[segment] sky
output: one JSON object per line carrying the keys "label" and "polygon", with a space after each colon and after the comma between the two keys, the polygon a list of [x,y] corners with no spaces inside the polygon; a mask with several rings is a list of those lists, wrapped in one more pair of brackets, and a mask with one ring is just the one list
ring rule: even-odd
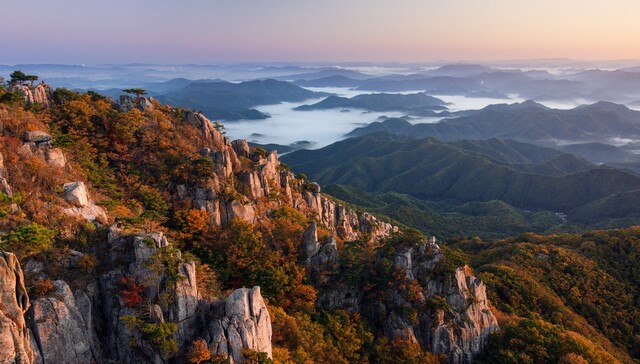
{"label": "sky", "polygon": [[489,60],[548,58],[567,58],[584,60],[640,59],[640,0],[291,0],[2,0],[2,20],[0,24],[0,64],[33,63],[180,63],[294,61],[380,61],[418,62],[440,60]]}

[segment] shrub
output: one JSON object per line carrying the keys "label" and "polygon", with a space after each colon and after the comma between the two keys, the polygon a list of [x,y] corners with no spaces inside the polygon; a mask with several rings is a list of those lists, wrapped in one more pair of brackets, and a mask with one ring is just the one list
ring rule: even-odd
{"label": "shrub", "polygon": [[93,272],[94,269],[97,264],[97,259],[95,255],[89,254],[84,254],[79,260],[78,264],[85,272],[89,273]]}
{"label": "shrub", "polygon": [[148,323],[134,316],[123,316],[122,319],[130,330],[138,330],[142,335],[143,339],[152,345],[156,349],[166,355],[171,355],[178,352],[178,346],[174,337],[173,336],[177,329],[177,325],[174,323]]}
{"label": "shrub", "polygon": [[204,340],[200,339],[192,342],[192,343],[188,350],[186,355],[187,359],[190,363],[200,364],[201,362],[209,360],[211,357],[207,344]]}
{"label": "shrub", "polygon": [[127,307],[132,308],[138,306],[143,300],[142,293],[144,289],[143,285],[137,283],[134,279],[127,277],[122,277],[119,282],[120,288],[119,293],[123,301]]}
{"label": "shrub", "polygon": [[242,353],[243,353],[245,361],[245,363],[250,364],[274,364],[273,360],[268,357],[267,353],[263,352],[258,352],[248,349],[243,349]]}
{"label": "shrub", "polygon": [[27,225],[19,228],[10,232],[0,247],[4,250],[14,252],[22,258],[43,252],[51,248],[54,236],[56,235],[56,231],[47,228],[36,223],[31,223]]}
{"label": "shrub", "polygon": [[156,190],[147,186],[141,186],[138,190],[137,198],[142,204],[146,210],[142,215],[147,216],[154,218],[162,217],[166,214],[169,208],[167,203],[164,199],[162,195]]}
{"label": "shrub", "polygon": [[459,248],[453,249],[442,246],[443,258],[439,261],[434,269],[434,273],[444,276],[452,274],[460,267],[467,265],[469,261],[468,256],[461,250]]}
{"label": "shrub", "polygon": [[33,283],[33,287],[31,287],[31,290],[36,297],[41,297],[52,291],[54,287],[52,280],[49,278],[44,278],[46,279],[39,278]]}

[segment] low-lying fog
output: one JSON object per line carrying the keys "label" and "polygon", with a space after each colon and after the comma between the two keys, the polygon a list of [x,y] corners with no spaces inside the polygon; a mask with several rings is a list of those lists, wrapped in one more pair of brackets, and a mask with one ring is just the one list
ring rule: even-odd
{"label": "low-lying fog", "polygon": [[[259,111],[271,115],[269,119],[226,122],[225,126],[228,136],[232,139],[246,139],[253,142],[264,144],[273,143],[287,145],[301,141],[312,142],[311,149],[321,148],[345,138],[345,134],[358,127],[364,126],[377,120],[380,116],[396,117],[405,116],[400,112],[368,112],[357,109],[340,109],[305,111],[298,111],[292,110],[297,106],[316,103],[323,99],[313,99],[298,103],[285,103],[274,105],[256,107]],[[480,109],[492,104],[524,102],[526,100],[510,94],[510,99],[506,100],[487,98],[469,98],[462,96],[453,96],[433,95],[449,103],[447,107],[452,111],[475,110]],[[351,97],[368,92],[345,88],[329,87],[325,88],[309,87],[308,90],[331,93],[345,97]],[[550,101],[541,103],[549,107],[563,109],[568,109],[578,106],[579,102],[571,103]],[[435,117],[428,118],[412,118],[408,121],[415,123],[432,123],[439,122],[443,118]],[[400,93],[408,94],[422,91],[407,91]]]}
{"label": "low-lying fog", "polygon": [[300,103],[285,103],[274,105],[257,107],[260,111],[271,115],[269,119],[228,122],[224,124],[228,136],[232,139],[246,139],[250,141],[264,144],[273,143],[286,145],[300,141],[307,141],[312,142],[311,149],[320,148],[333,143],[344,138],[345,134],[358,127],[363,126],[375,121],[379,116],[403,116],[403,113],[376,113],[353,109],[347,112],[340,109],[305,111],[296,111],[292,109],[298,106],[318,102],[323,99],[315,99]]}

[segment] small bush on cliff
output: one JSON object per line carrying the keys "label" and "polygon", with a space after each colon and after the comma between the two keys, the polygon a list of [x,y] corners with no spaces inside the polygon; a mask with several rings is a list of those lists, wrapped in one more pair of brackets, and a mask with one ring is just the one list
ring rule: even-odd
{"label": "small bush on cliff", "polygon": [[132,278],[126,277],[122,277],[119,282],[120,289],[119,293],[125,305],[130,308],[133,308],[139,305],[143,300],[142,294],[144,290],[144,286],[138,283]]}
{"label": "small bush on cliff", "polygon": [[0,248],[3,250],[13,252],[20,256],[23,259],[28,256],[40,253],[51,248],[56,232],[36,223],[31,223],[10,232],[2,243],[0,243]]}
{"label": "small bush on cliff", "polygon": [[274,364],[273,360],[268,357],[267,353],[262,352],[258,352],[251,350],[247,349],[243,349],[243,351],[242,351],[245,361],[245,363],[250,364]]}
{"label": "small bush on cliff", "polygon": [[136,330],[141,333],[144,340],[165,355],[171,355],[178,352],[178,346],[173,336],[177,329],[177,325],[174,323],[148,323],[137,317],[133,316],[123,316],[122,319],[130,330]]}
{"label": "small bush on cliff", "polygon": [[209,351],[206,341],[201,339],[193,341],[187,352],[186,357],[189,363],[200,364],[201,362],[209,360],[211,358],[211,354]]}
{"label": "small bush on cliff", "polygon": [[434,272],[440,275],[445,276],[455,273],[457,269],[464,266],[468,264],[469,262],[468,256],[461,250],[457,248],[456,249],[452,249],[445,246],[441,246],[444,257],[439,261],[434,269]]}

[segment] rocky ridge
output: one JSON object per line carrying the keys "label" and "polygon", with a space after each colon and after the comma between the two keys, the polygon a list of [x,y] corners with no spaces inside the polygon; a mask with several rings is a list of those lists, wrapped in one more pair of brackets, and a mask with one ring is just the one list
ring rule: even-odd
{"label": "rocky ridge", "polygon": [[316,219],[339,237],[346,240],[354,240],[365,234],[375,240],[385,237],[397,228],[365,212],[359,213],[323,195],[319,185],[298,178],[279,161],[277,151],[266,154],[254,148],[250,148],[246,140],[237,140],[232,142],[201,113],[192,111],[184,111],[185,120],[199,129],[205,142],[200,152],[202,156],[212,161],[215,166],[215,173],[205,184],[198,186],[180,185],[174,186],[176,198],[192,201],[193,207],[207,211],[213,223],[217,225],[223,225],[236,218],[251,222],[266,218],[266,212],[286,204]]}
{"label": "rocky ridge", "polygon": [[[54,280],[52,293],[30,303],[24,284],[24,274],[15,256],[10,253],[3,253],[0,263],[0,279],[2,289],[0,317],[0,341],[5,349],[1,351],[0,363],[104,363],[108,362],[139,363],[143,362],[162,363],[175,361],[175,351],[164,351],[156,339],[146,334],[150,325],[174,324],[175,330],[167,339],[174,338],[178,349],[184,350],[193,340],[201,338],[206,341],[213,357],[230,357],[230,363],[244,363],[243,349],[271,354],[271,320],[259,288],[235,290],[225,301],[203,299],[198,289],[195,264],[182,259],[180,252],[173,248],[162,233],[132,235],[123,233],[119,224],[110,228],[107,244],[110,251],[109,269],[102,273],[84,289],[72,290],[64,280]],[[144,288],[141,293],[142,302],[134,306],[127,302],[124,282],[138,282]],[[177,273],[172,277],[168,269],[154,270],[150,262],[169,251],[172,255]],[[36,276],[44,276],[42,263],[32,260],[26,264],[25,273]],[[69,263],[71,269],[77,268],[78,258],[82,253],[71,251]]]}
{"label": "rocky ridge", "polygon": [[[229,357],[232,362],[243,362],[243,348],[271,354],[271,322],[259,288],[237,290],[225,301],[211,301],[202,298],[197,286],[195,264],[183,259],[181,253],[172,247],[161,233],[127,235],[117,223],[111,227],[105,244],[109,257],[97,278],[84,287],[72,289],[63,279],[54,280],[51,293],[29,304],[28,300],[11,305],[13,312],[20,311],[7,334],[0,335],[0,341],[13,343],[7,362],[33,363],[84,362],[169,362],[178,360],[144,333],[151,325],[176,324],[172,335],[181,351],[195,339],[204,339],[213,357]],[[399,229],[365,212],[358,212],[322,194],[320,186],[297,177],[279,162],[277,152],[266,153],[258,148],[250,148],[245,140],[230,141],[215,124],[198,112],[182,110],[184,120],[199,129],[202,157],[212,162],[215,171],[200,183],[168,185],[173,198],[206,211],[214,225],[224,225],[236,218],[256,223],[269,218],[269,212],[287,204],[315,221],[305,234],[303,245],[305,262],[312,272],[334,268],[341,261],[336,238],[346,241],[361,239],[369,242],[382,240]],[[402,315],[401,307],[414,304],[392,290],[385,292],[390,298],[379,306],[362,296],[359,291],[340,282],[329,289],[320,289],[317,305],[327,309],[346,308],[359,311],[371,317],[373,322],[381,322],[384,333],[391,339],[400,337],[419,342],[426,350],[449,354],[450,363],[467,363],[483,350],[490,332],[497,330],[495,319],[488,308],[483,284],[465,268],[460,268],[452,275],[437,278],[431,271],[442,257],[435,242],[428,249],[418,246],[398,254],[398,268],[405,272],[408,280],[433,278],[422,286],[422,303],[433,297],[443,297],[450,307],[436,311],[436,317],[423,313],[419,324]],[[85,183],[80,181],[65,183],[62,194],[69,206],[66,213],[104,224],[108,223],[108,216],[83,210],[95,206]],[[29,131],[23,137],[21,158],[39,158],[56,169],[70,168],[65,163],[51,164],[49,154],[54,148],[50,134],[40,131]],[[144,303],[131,307],[120,293],[132,282],[145,287],[141,294]],[[24,265],[28,275],[45,279],[42,264],[32,259]],[[163,272],[154,271],[149,263],[166,254],[172,258],[171,269],[165,264]],[[70,251],[65,265],[70,269],[77,269],[82,253]],[[8,294],[19,297],[24,288],[11,283],[10,273],[2,273],[9,277],[1,287],[17,287]],[[332,235],[326,242],[319,242],[316,229],[320,225],[326,227]],[[23,275],[14,256],[11,270],[15,278]]]}
{"label": "rocky ridge", "polygon": [[[332,238],[323,244],[318,241],[315,223],[305,231],[302,249],[316,285],[319,289],[318,306],[330,310],[341,309],[360,312],[369,317],[370,321],[378,324],[389,340],[401,340],[418,343],[429,352],[446,355],[449,364],[471,363],[488,347],[490,334],[499,330],[498,323],[489,306],[484,283],[472,274],[471,268],[465,265],[448,272],[440,268],[446,257],[433,237],[428,241],[416,242],[410,245],[402,244],[391,247],[392,253],[385,249],[378,253],[375,262],[376,267],[390,266],[390,281],[395,282],[375,289],[376,294],[367,293],[365,288],[347,281],[339,275],[326,282],[322,282],[322,272],[340,270],[340,255]],[[416,312],[415,317],[408,315],[407,311]]]}
{"label": "rocky ridge", "polygon": [[33,85],[14,85],[10,87],[10,91],[14,92],[18,92],[24,99],[26,103],[31,104],[41,104],[47,106],[53,104],[53,89],[48,85],[43,82]]}

